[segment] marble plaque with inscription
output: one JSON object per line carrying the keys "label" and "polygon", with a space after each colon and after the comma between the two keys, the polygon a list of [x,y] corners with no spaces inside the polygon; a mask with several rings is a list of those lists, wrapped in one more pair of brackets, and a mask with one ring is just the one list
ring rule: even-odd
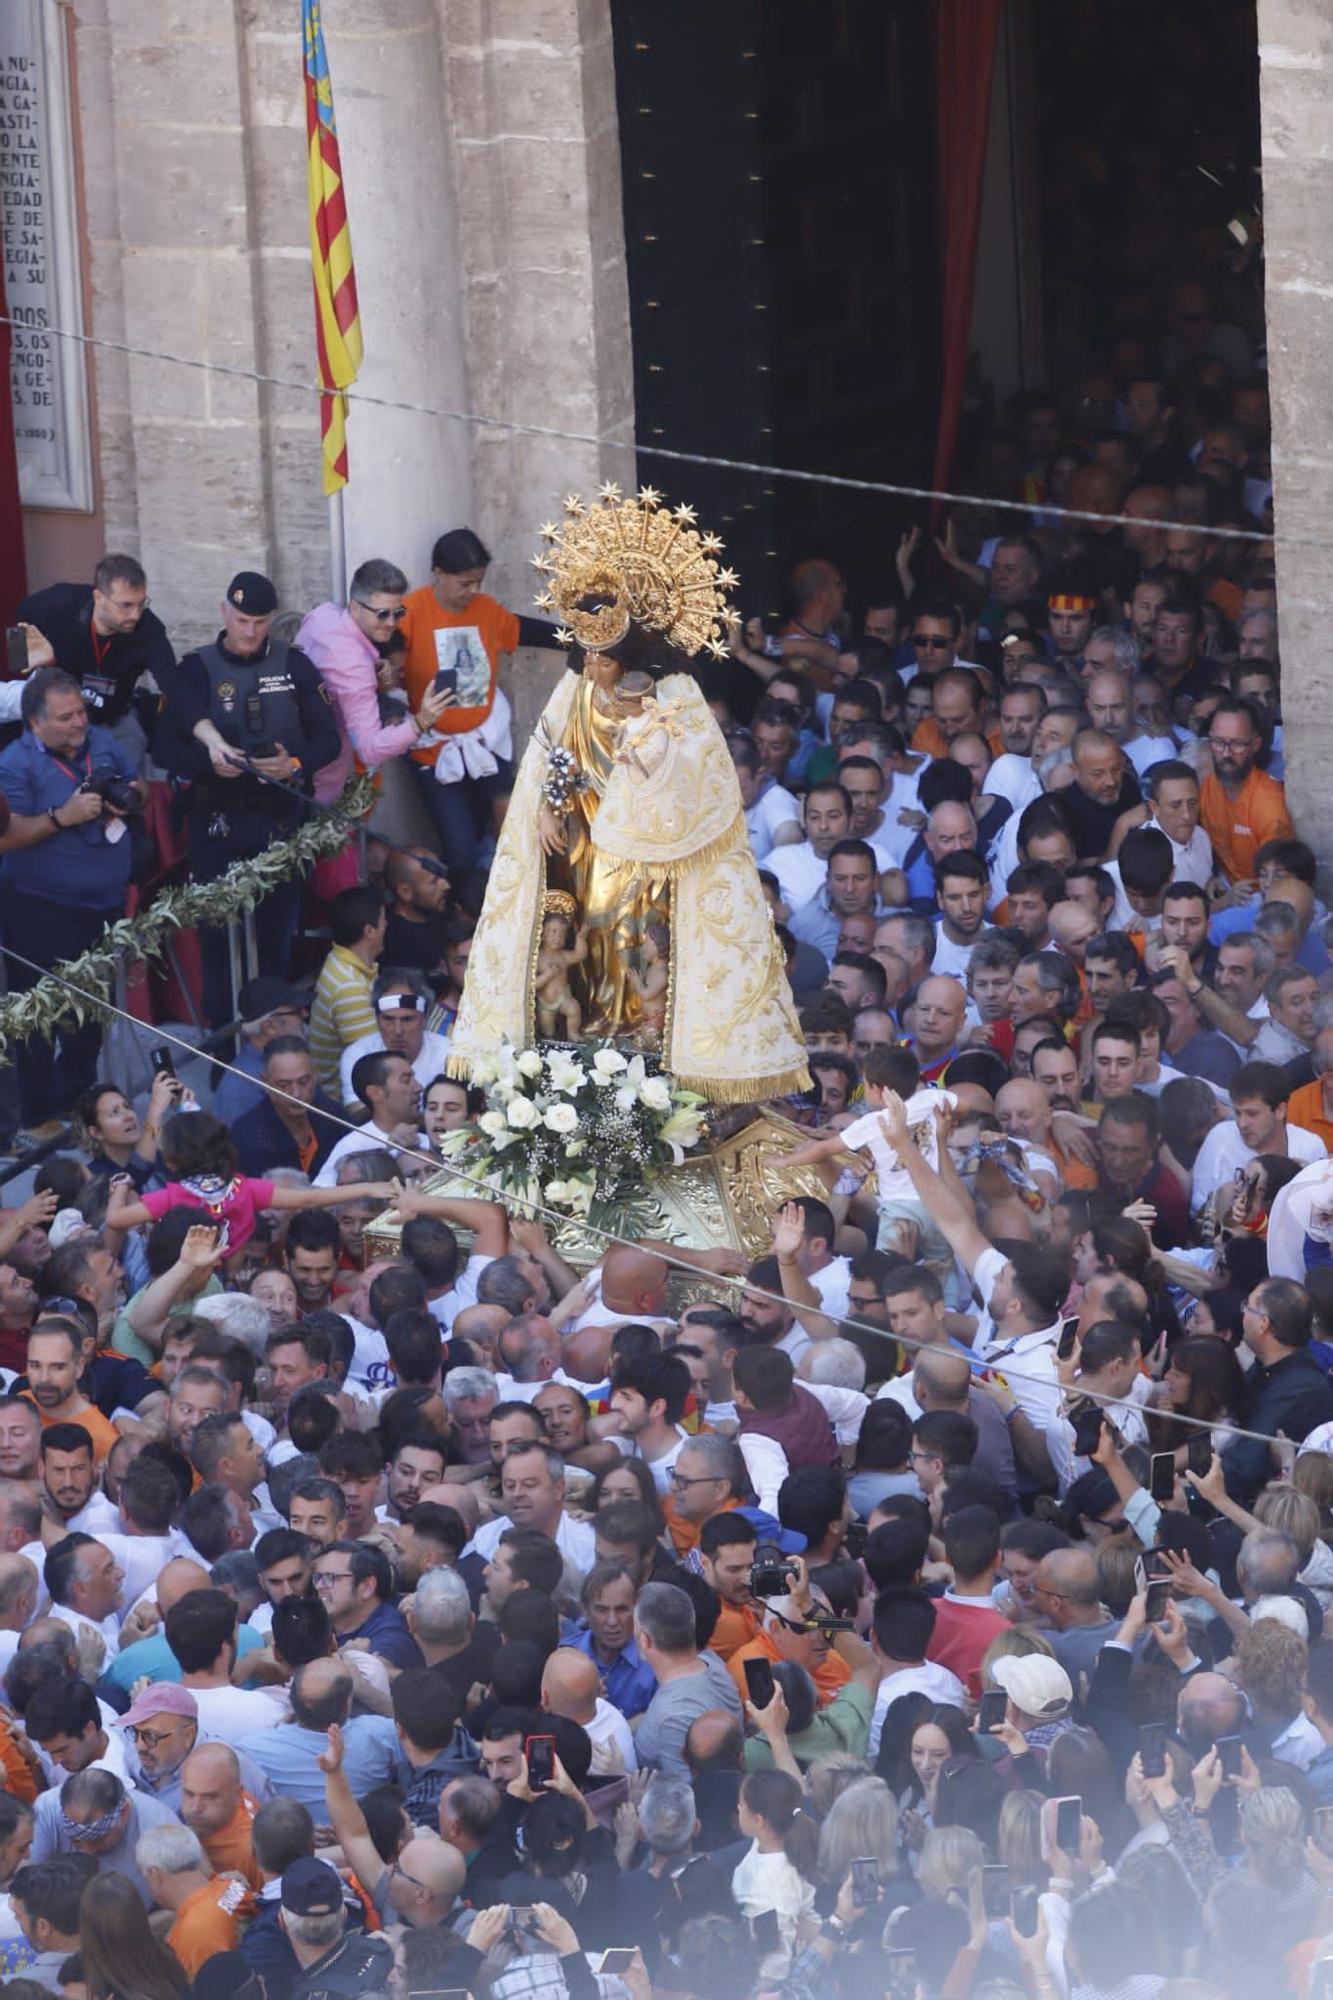
{"label": "marble plaque with inscription", "polygon": [[71,132],[65,9],[55,0],[0,0],[0,223],[2,227],[4,292],[11,325],[11,389],[21,497],[24,506],[86,511],[93,505],[86,351],[79,337],[83,331],[77,190]]}

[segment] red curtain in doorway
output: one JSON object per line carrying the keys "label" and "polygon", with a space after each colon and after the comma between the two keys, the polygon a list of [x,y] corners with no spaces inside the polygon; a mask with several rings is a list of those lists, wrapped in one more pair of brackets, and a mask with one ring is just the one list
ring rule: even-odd
{"label": "red curtain in doorway", "polygon": [[960,422],[966,374],[993,71],[1003,0],[934,0],[937,201],[941,281],[941,353],[939,414],[932,484],[940,489],[949,483]]}
{"label": "red curtain in doorway", "polygon": [[2,270],[0,273],[0,626],[12,625],[17,607],[26,594],[26,573],[10,383],[12,334],[7,319]]}

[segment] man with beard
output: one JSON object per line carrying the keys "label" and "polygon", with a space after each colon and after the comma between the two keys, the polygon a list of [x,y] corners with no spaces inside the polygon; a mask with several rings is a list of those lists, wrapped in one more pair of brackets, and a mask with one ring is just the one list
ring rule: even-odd
{"label": "man with beard", "polygon": [[27,1362],[28,1394],[36,1405],[44,1428],[56,1424],[78,1423],[89,1435],[96,1460],[100,1463],[107,1455],[119,1435],[114,1426],[83,1393],[80,1384],[81,1342],[69,1321],[54,1318],[37,1321],[29,1340]]}
{"label": "man with beard", "polygon": [[121,1531],[121,1519],[114,1505],[97,1489],[93,1445],[88,1430],[80,1421],[53,1423],[42,1431],[40,1447],[41,1469],[41,1501],[48,1518],[55,1518],[64,1533],[78,1531],[93,1534]]}

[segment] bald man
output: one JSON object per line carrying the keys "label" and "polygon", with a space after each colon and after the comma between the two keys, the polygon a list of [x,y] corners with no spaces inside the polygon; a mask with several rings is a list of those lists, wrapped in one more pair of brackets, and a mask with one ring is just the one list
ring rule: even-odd
{"label": "bald man", "polygon": [[[210,1587],[206,1569],[192,1558],[178,1557],[167,1562],[160,1571],[154,1590],[145,1593],[128,1615],[121,1633],[122,1649],[105,1671],[127,1695],[144,1676],[154,1681],[181,1681],[181,1669],[165,1638],[164,1623],[166,1615],[187,1592]],[[238,1651],[241,1656],[262,1646],[260,1636],[243,1625],[238,1627]]]}
{"label": "bald man", "polygon": [[541,1693],[542,1710],[577,1722],[586,1730],[593,1743],[593,1771],[637,1769],[633,1735],[623,1715],[600,1695],[600,1672],[592,1658],[576,1648],[563,1647],[551,1654],[543,1671]]}
{"label": "bald man", "polygon": [[1084,961],[1084,954],[1087,943],[1099,934],[1097,918],[1083,903],[1067,900],[1055,904],[1049,912],[1048,927],[1056,948],[1072,961],[1081,966]]}
{"label": "bald man", "polygon": [[493,1356],[499,1335],[510,1322],[510,1314],[504,1307],[494,1304],[479,1304],[465,1307],[455,1316],[451,1331],[452,1338],[466,1340],[488,1358]]}
{"label": "bald man", "polygon": [[914,1047],[920,1064],[922,1083],[933,1082],[957,1051],[967,1005],[966,990],[959,981],[947,975],[932,975],[922,980],[911,1010]]}
{"label": "bald man", "polygon": [[255,1891],[262,1887],[262,1877],[252,1849],[251,1827],[258,1802],[243,1786],[239,1758],[227,1744],[213,1742],[198,1744],[180,1767],[181,1793],[179,1817],[197,1836],[215,1873],[239,1872]]}
{"label": "bald man", "polygon": [[244,1741],[240,1747],[266,1774],[279,1794],[295,1799],[322,1820],[326,1804],[324,1778],[320,1758],[327,1749],[329,1725],[337,1723],[341,1727],[348,1778],[358,1796],[396,1775],[401,1763],[397,1731],[387,1717],[361,1714],[348,1721],[354,1684],[349,1666],[335,1657],[311,1662],[295,1671],[289,1693],[292,1719]]}
{"label": "bald man", "polygon": [[565,1329],[566,1333],[592,1328],[613,1329],[623,1323],[650,1324],[660,1332],[672,1323],[667,1316],[667,1292],[668,1270],[662,1259],[643,1249],[627,1244],[612,1247],[588,1282],[596,1287],[588,1305]]}
{"label": "bald man", "polygon": [[1033,1600],[1051,1628],[1047,1635],[1058,1660],[1076,1688],[1082,1673],[1091,1679],[1100,1648],[1118,1632],[1120,1620],[1107,1616],[1101,1600],[1101,1581],[1095,1554],[1088,1548],[1076,1547],[1048,1553],[1037,1567]]}
{"label": "bald man", "polygon": [[17,1651],[22,1633],[36,1613],[41,1585],[35,1562],[24,1556],[11,1552],[0,1555],[0,1680]]}
{"label": "bald man", "polygon": [[1101,729],[1082,729],[1074,736],[1074,782],[1061,792],[1061,800],[1073,829],[1077,859],[1101,862],[1107,852],[1118,818],[1142,803],[1138,779],[1114,736]]}
{"label": "bald man", "polygon": [[978,1443],[973,1465],[993,1479],[1012,1503],[1017,1498],[1017,1477],[1014,1445],[1009,1422],[992,1397],[972,1385],[973,1368],[967,1356],[945,1345],[918,1349],[911,1370],[912,1416],[944,1409],[969,1416],[977,1426]]}
{"label": "bald man", "polygon": [[1198,1672],[1185,1681],[1178,1696],[1177,1715],[1178,1733],[1194,1759],[1203,1758],[1220,1737],[1242,1733],[1248,1725],[1248,1711],[1244,1695],[1233,1683],[1218,1673]]}

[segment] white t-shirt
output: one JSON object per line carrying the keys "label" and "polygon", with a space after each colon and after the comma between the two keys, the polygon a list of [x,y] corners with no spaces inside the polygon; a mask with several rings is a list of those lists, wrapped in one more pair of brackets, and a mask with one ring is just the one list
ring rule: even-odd
{"label": "white t-shirt", "polygon": [[[427,1029],[423,1037],[422,1047],[412,1066],[414,1075],[424,1092],[428,1085],[444,1072],[449,1046],[449,1036]],[[381,1034],[377,1031],[361,1037],[345,1048],[340,1059],[340,1085],[343,1103],[348,1106],[357,1102],[351,1081],[352,1070],[356,1062],[363,1056],[384,1051],[385,1045]]]}
{"label": "white t-shirt", "polygon": [[952,976],[964,984],[974,948],[981,938],[993,930],[993,926],[984,924],[972,938],[957,943],[948,937],[942,924],[936,924],[935,954],[931,964],[931,975]]}
{"label": "white t-shirt", "polygon": [[[1191,1211],[1198,1214],[1219,1186],[1233,1179],[1237,1171],[1259,1155],[1245,1145],[1235,1121],[1229,1120],[1212,1127],[1206,1135],[1195,1161],[1192,1176]],[[1303,1167],[1327,1158],[1327,1149],[1316,1134],[1289,1123],[1286,1128],[1287,1156]]]}
{"label": "white t-shirt", "polygon": [[626,1773],[637,1770],[637,1759],[632,1732],[623,1714],[603,1697],[598,1695],[593,1719],[583,1725],[594,1746],[613,1743],[619,1751]]}
{"label": "white t-shirt", "polygon": [[[878,1111],[872,1111],[844,1128],[841,1137],[849,1149],[869,1151],[874,1165],[880,1202],[915,1198],[915,1188],[885,1132]],[[952,1093],[927,1087],[914,1093],[905,1106],[911,1136],[927,1163],[938,1172],[938,1127],[932,1111],[940,1105],[955,1107],[958,1098]]]}
{"label": "white t-shirt", "polygon": [[1202,825],[1197,826],[1189,842],[1184,844],[1175,841],[1151,815],[1143,829],[1162,833],[1170,842],[1174,862],[1173,883],[1191,882],[1206,889],[1214,871],[1212,845]]}
{"label": "white t-shirt", "polygon": [[456,1275],[455,1284],[449,1291],[428,1302],[429,1309],[447,1332],[451,1332],[455,1317],[466,1307],[476,1304],[478,1282],[482,1273],[494,1259],[488,1255],[473,1253]]}
{"label": "white t-shirt", "polygon": [[198,1709],[201,1732],[206,1732],[216,1740],[234,1743],[247,1736],[256,1734],[272,1725],[273,1716],[272,1703],[263,1692],[232,1687],[190,1687],[188,1691],[194,1696]]}
{"label": "white t-shirt", "polygon": [[829,1264],[821,1269],[807,1274],[809,1282],[819,1294],[823,1309],[830,1317],[842,1319],[849,1315],[850,1261],[846,1256],[832,1258]]}
{"label": "white t-shirt", "polygon": [[907,1667],[885,1676],[880,1683],[871,1720],[868,1747],[868,1757],[876,1758],[887,1713],[893,1702],[910,1693],[923,1692],[935,1704],[964,1708],[966,1703],[965,1688],[956,1675],[938,1663],[926,1661],[916,1666]]}
{"label": "white t-shirt", "polygon": [[983,796],[1007,800],[1016,819],[1033,800],[1041,796],[1041,782],[1030,757],[1006,752],[995,759],[986,774],[983,786]]}
{"label": "white t-shirt", "polygon": [[756,862],[762,864],[774,849],[776,832],[790,824],[801,825],[800,807],[794,795],[778,784],[772,784],[761,794],[756,803],[745,811],[747,830]]}
{"label": "white t-shirt", "polygon": [[[594,1528],[590,1522],[575,1520],[568,1512],[562,1511],[555,1538],[565,1562],[581,1576],[586,1576],[596,1560]],[[488,1562],[493,1555],[503,1533],[514,1525],[506,1515],[481,1525],[463,1553],[480,1555]]]}
{"label": "white t-shirt", "polygon": [[800,1386],[823,1405],[833,1425],[839,1446],[855,1445],[859,1437],[869,1399],[864,1392],[834,1385],[802,1380]]}
{"label": "white t-shirt", "polygon": [[[334,1146],[313,1182],[316,1187],[329,1188],[338,1186],[337,1169],[340,1161],[355,1153],[375,1149],[385,1150],[396,1159],[406,1150],[390,1142],[387,1136],[374,1126],[366,1126],[346,1134]],[[432,1148],[427,1134],[418,1132],[412,1152],[431,1156]]]}
{"label": "white t-shirt", "polygon": [[1056,1370],[1056,1350],[1062,1322],[1008,1339],[999,1335],[990,1312],[995,1287],[1009,1263],[1001,1251],[991,1246],[978,1259],[972,1278],[986,1310],[986,1318],[978,1324],[973,1350],[1002,1373],[1020,1408],[1035,1428],[1044,1431],[1059,1413],[1064,1394]]}
{"label": "white t-shirt", "polygon": [[757,1433],[742,1433],[735,1439],[745,1461],[758,1504],[766,1512],[776,1515],[779,1489],[791,1470],[786,1453],[776,1440]]}

